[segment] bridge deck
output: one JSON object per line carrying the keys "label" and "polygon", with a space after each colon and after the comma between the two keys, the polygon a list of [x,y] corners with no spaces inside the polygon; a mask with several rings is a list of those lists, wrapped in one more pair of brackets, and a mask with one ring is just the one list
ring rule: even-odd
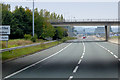
{"label": "bridge deck", "polygon": [[120,20],[116,19],[84,19],[80,20],[61,20],[63,21],[55,20],[57,21],[53,20],[55,21],[50,21],[53,26],[72,26],[70,25],[74,26],[72,25],[86,26],[101,26],[106,25],[117,26],[120,21]]}

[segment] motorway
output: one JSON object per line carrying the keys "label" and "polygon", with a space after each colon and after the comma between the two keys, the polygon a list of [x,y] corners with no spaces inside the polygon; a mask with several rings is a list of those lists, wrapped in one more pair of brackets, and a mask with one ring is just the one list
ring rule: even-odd
{"label": "motorway", "polygon": [[56,46],[37,53],[11,61],[4,63],[3,64],[3,78],[7,80],[119,80],[118,78],[119,72],[118,64],[120,61],[120,60],[118,57],[118,46],[117,44],[109,43],[110,42],[100,41],[100,40],[93,37],[88,36],[86,39],[83,39],[79,38],[75,40],[69,41]]}

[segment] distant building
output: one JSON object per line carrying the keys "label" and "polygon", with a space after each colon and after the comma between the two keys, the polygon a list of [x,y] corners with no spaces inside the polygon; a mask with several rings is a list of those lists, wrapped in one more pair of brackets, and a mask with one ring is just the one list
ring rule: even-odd
{"label": "distant building", "polygon": [[105,33],[105,28],[103,27],[97,27],[96,29],[95,27],[95,32],[94,33],[98,34]]}
{"label": "distant building", "polygon": [[100,35],[101,37],[105,36],[105,28],[103,27],[99,27],[95,28],[94,34],[95,33],[96,35]]}

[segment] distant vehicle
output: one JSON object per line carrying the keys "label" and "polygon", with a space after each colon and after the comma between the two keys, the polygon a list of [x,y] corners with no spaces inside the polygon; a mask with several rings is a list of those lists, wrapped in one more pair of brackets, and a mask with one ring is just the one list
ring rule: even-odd
{"label": "distant vehicle", "polygon": [[83,36],[83,39],[87,38],[85,37],[87,36]]}
{"label": "distant vehicle", "polygon": [[99,35],[97,35],[95,36],[100,38],[102,36]]}

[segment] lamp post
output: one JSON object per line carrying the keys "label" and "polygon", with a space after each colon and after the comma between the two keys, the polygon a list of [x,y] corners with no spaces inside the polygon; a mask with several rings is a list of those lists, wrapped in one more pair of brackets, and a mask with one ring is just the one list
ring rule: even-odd
{"label": "lamp post", "polygon": [[34,0],[33,1],[33,38],[34,36]]}

